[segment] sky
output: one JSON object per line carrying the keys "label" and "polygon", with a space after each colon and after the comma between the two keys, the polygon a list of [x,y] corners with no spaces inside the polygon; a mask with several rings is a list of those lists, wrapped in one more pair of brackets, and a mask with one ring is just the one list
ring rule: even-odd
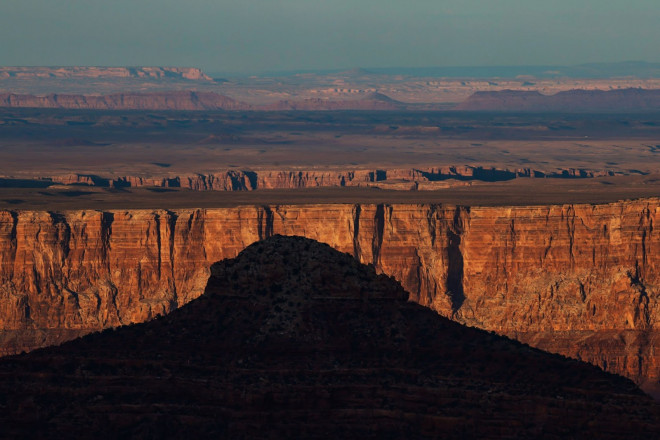
{"label": "sky", "polygon": [[277,71],[382,67],[568,65],[596,62],[639,61],[660,62],[660,0],[242,0],[0,0],[0,65],[195,66],[210,72],[253,73]]}

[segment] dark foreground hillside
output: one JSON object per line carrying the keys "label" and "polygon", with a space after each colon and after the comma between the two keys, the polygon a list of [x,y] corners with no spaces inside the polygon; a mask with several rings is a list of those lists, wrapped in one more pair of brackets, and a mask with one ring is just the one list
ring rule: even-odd
{"label": "dark foreground hillside", "polygon": [[247,247],[237,258],[214,264],[205,295],[169,315],[145,324],[104,331],[66,344],[0,360],[0,435],[5,438],[192,438],[196,436],[228,438],[653,438],[660,434],[660,413],[656,404],[626,379],[602,372],[595,367],[533,349],[510,340],[456,324],[423,307],[406,301],[408,294],[395,281],[318,242],[302,238],[276,236]]}

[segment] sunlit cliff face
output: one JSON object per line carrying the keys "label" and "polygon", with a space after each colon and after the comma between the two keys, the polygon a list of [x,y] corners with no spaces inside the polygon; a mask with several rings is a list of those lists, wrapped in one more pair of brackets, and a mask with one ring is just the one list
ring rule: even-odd
{"label": "sunlit cliff face", "polygon": [[234,256],[251,243],[274,234],[305,236],[328,244],[398,279],[410,294],[410,299],[460,322],[506,334],[546,349],[587,360],[607,369],[640,380],[658,380],[660,370],[655,351],[657,341],[659,260],[656,250],[660,244],[652,226],[658,221],[660,201],[654,199],[598,205],[580,205],[513,207],[458,207],[434,205],[319,205],[246,207],[200,210],[67,211],[59,214],[42,211],[3,211],[0,215],[0,318],[2,353],[12,353],[58,342],[105,327],[144,321],[182,305],[202,294],[211,263]]}

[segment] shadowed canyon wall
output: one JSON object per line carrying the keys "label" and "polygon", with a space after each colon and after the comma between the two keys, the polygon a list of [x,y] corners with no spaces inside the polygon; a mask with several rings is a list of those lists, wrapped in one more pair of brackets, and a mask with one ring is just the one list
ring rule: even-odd
{"label": "shadowed canyon wall", "polygon": [[237,255],[246,245],[272,234],[300,235],[324,242],[396,277],[411,294],[411,299],[459,322],[502,333],[547,350],[582,359],[642,382],[660,380],[660,307],[660,238],[653,228],[660,215],[660,198],[607,204],[521,207],[461,207],[438,205],[316,205],[245,207],[199,210],[70,211],[59,213],[40,211],[0,211],[0,353],[9,354],[66,340],[105,327],[144,321],[181,305],[202,294],[212,262]]}

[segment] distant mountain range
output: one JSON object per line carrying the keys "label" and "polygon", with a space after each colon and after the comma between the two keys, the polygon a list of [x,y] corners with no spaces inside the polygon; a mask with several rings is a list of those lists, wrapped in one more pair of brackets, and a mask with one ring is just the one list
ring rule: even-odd
{"label": "distant mountain range", "polygon": [[[572,66],[543,65],[537,66],[471,66],[425,67],[377,67],[371,68],[300,70],[260,72],[255,76],[262,77],[284,77],[300,75],[336,76],[350,78],[381,76],[435,77],[477,79],[495,78],[506,79],[523,78],[527,77],[540,79],[557,78],[601,79],[614,78],[660,78],[660,64],[640,61],[629,61],[613,63],[591,63]],[[200,68],[188,67],[155,67],[145,66],[123,67],[79,66],[0,66],[0,80],[7,79],[37,80],[52,79],[66,80],[95,79],[124,79],[197,81],[202,83],[217,82],[221,83],[226,81],[220,77],[231,76],[235,77],[250,76],[246,74],[230,74],[226,72],[203,72]]]}

